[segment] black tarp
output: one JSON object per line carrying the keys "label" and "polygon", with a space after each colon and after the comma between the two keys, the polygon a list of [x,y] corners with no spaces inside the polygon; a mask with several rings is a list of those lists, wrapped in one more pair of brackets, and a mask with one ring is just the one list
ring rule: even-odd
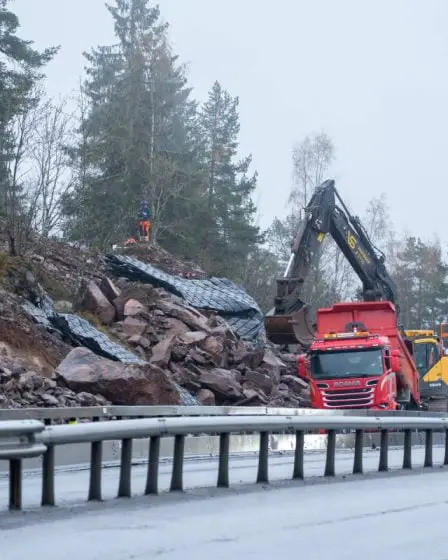
{"label": "black tarp", "polygon": [[263,314],[254,299],[240,286],[227,279],[220,278],[198,279],[186,279],[168,274],[151,265],[127,256],[111,254],[105,257],[106,261],[115,274],[136,282],[147,283],[161,287],[185,300],[190,306],[200,309],[214,310],[223,318],[240,338],[247,340],[256,340],[264,330]]}
{"label": "black tarp", "polygon": [[[83,346],[88,348],[96,354],[115,361],[126,363],[144,364],[145,362],[136,356],[136,355],[110,340],[108,336],[98,330],[94,327],[86,320],[74,314],[67,314],[57,313],[54,308],[50,298],[46,296],[38,303],[43,307],[38,307],[28,302],[25,303],[23,307],[38,323],[46,327],[49,331],[58,332],[75,346]],[[199,404],[196,398],[183,388],[176,384],[182,399],[184,405],[189,405],[194,406]]]}

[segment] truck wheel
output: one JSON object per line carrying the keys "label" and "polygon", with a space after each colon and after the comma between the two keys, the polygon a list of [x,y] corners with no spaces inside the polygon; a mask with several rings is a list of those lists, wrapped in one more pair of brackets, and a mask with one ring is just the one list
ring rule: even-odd
{"label": "truck wheel", "polygon": [[411,398],[408,404],[405,408],[407,409],[405,410],[415,410],[413,411],[419,410],[421,409],[421,405],[416,403],[416,402],[411,396]]}

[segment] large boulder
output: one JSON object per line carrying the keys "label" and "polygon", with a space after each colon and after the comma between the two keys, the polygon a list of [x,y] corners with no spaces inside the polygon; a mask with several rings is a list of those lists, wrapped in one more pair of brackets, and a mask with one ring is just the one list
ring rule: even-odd
{"label": "large boulder", "polygon": [[109,301],[94,281],[89,281],[85,287],[81,305],[83,309],[96,315],[99,317],[103,324],[108,325],[112,324],[115,320],[116,312],[115,308]]}
{"label": "large boulder", "polygon": [[55,373],[55,379],[59,385],[67,387],[76,392],[85,392],[103,395],[107,399],[115,405],[179,405],[183,403],[178,390],[169,377],[167,373],[157,366],[149,364],[124,364],[99,357],[89,350],[81,347],[73,349],[59,365]]}
{"label": "large boulder", "polygon": [[232,370],[226,370],[218,368],[208,370],[201,370],[200,381],[203,387],[209,389],[219,399],[232,400],[238,400],[243,397],[242,387],[238,379],[239,372]]}
{"label": "large boulder", "polygon": [[177,319],[192,329],[198,331],[210,332],[210,328],[207,322],[207,318],[195,309],[186,305],[182,306],[168,300],[161,300],[158,304],[158,308],[167,316]]}
{"label": "large boulder", "polygon": [[171,357],[172,347],[172,343],[175,336],[171,336],[161,341],[153,347],[151,356],[150,363],[154,365],[164,367],[168,365],[170,361]]}
{"label": "large boulder", "polygon": [[23,362],[1,355],[0,360],[0,408],[19,408],[52,407],[95,406],[104,406],[110,404],[104,397],[85,392],[78,394],[65,387],[61,387],[53,380],[43,376],[35,371],[26,369]]}
{"label": "large boulder", "polygon": [[147,322],[141,319],[130,316],[124,320],[122,325],[123,333],[130,337],[137,335],[138,336],[142,336],[145,331],[146,331],[147,327]]}
{"label": "large boulder", "polygon": [[147,285],[137,284],[131,283],[122,289],[118,297],[113,300],[113,303],[116,309],[117,313],[119,319],[123,319],[125,315],[125,309],[126,303],[130,300],[136,301],[146,308],[154,303],[158,297],[157,292],[154,287]]}
{"label": "large boulder", "polygon": [[134,316],[140,315],[145,313],[146,309],[145,306],[137,300],[130,298],[124,305],[123,313],[125,317]]}
{"label": "large boulder", "polygon": [[202,389],[197,393],[197,398],[200,404],[204,406],[214,406],[216,403],[215,397],[213,392],[208,389]]}
{"label": "large boulder", "polygon": [[299,394],[304,393],[308,393],[309,389],[308,383],[297,376],[289,375],[284,375],[281,379],[282,383],[287,385],[293,392]]}
{"label": "large boulder", "polygon": [[103,293],[111,304],[114,300],[119,297],[120,293],[119,289],[112,281],[112,280],[105,276],[102,276],[100,283],[100,288]]}
{"label": "large boulder", "polygon": [[202,331],[190,331],[188,332],[181,333],[179,337],[178,336],[180,342],[186,345],[196,344],[206,339],[208,335],[207,334],[206,332]]}
{"label": "large boulder", "polygon": [[274,382],[272,378],[268,375],[264,373],[256,371],[249,370],[244,374],[244,379],[252,383],[256,387],[260,388],[268,396],[272,391],[274,386]]}

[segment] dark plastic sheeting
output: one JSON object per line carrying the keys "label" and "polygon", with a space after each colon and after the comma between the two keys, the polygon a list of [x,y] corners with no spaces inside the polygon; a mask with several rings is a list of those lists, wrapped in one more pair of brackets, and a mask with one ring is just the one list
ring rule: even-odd
{"label": "dark plastic sheeting", "polygon": [[237,335],[246,340],[256,340],[264,330],[263,314],[254,299],[248,295],[244,288],[226,279],[219,278],[199,279],[186,279],[168,274],[151,265],[130,257],[122,255],[106,255],[106,262],[117,275],[125,277],[131,280],[154,285],[162,287],[168,291],[182,298],[191,306],[200,309],[214,310],[224,318]]}
{"label": "dark plastic sheeting", "polygon": [[[51,299],[47,296],[39,302],[43,308],[40,308],[26,301],[23,307],[38,323],[44,326],[50,331],[55,331],[60,333],[71,341],[74,346],[85,346],[91,350],[96,354],[112,360],[127,363],[143,364],[147,363],[136,356],[136,355],[110,340],[107,336],[95,328],[86,320],[74,314],[63,314],[55,312]],[[188,406],[194,406],[199,404],[196,398],[183,388],[176,384],[178,390],[182,399],[182,404]]]}
{"label": "dark plastic sheeting", "polygon": [[98,330],[94,327],[86,320],[76,315],[57,313],[51,317],[51,323],[59,330],[68,336],[74,345],[87,347],[97,354],[109,359],[125,363],[130,363],[141,364],[145,362],[129,351],[118,344],[110,340],[108,336]]}
{"label": "dark plastic sheeting", "polygon": [[41,309],[29,302],[25,302],[23,305],[23,309],[30,315],[31,315],[36,322],[51,331],[52,329],[52,325],[46,313]]}

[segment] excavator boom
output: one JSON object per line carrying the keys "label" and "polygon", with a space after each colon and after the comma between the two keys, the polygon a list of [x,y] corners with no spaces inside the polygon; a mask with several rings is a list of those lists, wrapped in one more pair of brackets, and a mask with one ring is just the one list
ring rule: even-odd
{"label": "excavator boom", "polygon": [[277,293],[274,301],[275,307],[265,317],[265,328],[268,339],[275,344],[284,345],[300,345],[305,348],[310,345],[314,337],[315,327],[311,319],[311,309],[302,299],[303,286],[313,265],[318,262],[326,235],[330,234],[362,282],[363,300],[368,301],[386,300],[396,304],[396,288],[384,265],[385,257],[372,243],[358,218],[350,214],[336,189],[334,180],[328,180],[316,188],[310,201],[305,209],[305,214],[292,245],[292,252],[283,277],[277,280]]}

